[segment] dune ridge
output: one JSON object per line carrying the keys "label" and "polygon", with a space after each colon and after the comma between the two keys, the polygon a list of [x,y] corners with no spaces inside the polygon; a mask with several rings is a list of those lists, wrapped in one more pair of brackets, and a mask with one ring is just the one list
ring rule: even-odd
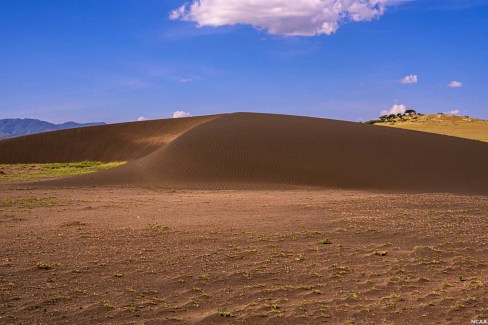
{"label": "dune ridge", "polygon": [[219,117],[221,115],[209,115],[211,116],[194,117],[182,119],[176,119],[156,120],[105,125],[54,131],[14,138],[0,141],[0,163],[39,163],[93,161],[109,162],[124,161],[131,161],[145,156],[158,149],[162,146],[170,142],[186,131],[202,123]]}
{"label": "dune ridge", "polygon": [[[251,113],[234,113],[203,118],[154,121],[154,129],[140,133],[129,141],[112,141],[122,148],[98,152],[85,151],[91,160],[116,159],[120,160],[122,156],[130,161],[126,165],[94,174],[47,182],[46,184],[63,186],[135,184],[185,188],[212,189],[317,187],[397,191],[476,192],[488,193],[488,145],[480,142],[419,132],[379,127],[357,123],[305,117]],[[99,138],[111,133],[101,127],[87,128]],[[175,132],[165,132],[165,142],[159,138],[158,123]],[[83,155],[70,153],[67,158],[78,159]],[[143,124],[133,124],[129,127],[133,129],[142,129]],[[25,145],[32,142],[23,139]],[[148,138],[159,139],[152,142]]]}

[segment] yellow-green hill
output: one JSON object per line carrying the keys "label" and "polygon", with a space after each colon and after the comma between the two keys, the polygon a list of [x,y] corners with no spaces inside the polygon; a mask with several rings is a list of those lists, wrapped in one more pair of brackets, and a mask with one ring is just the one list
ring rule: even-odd
{"label": "yellow-green hill", "polygon": [[422,115],[416,114],[414,115],[407,115],[387,121],[374,121],[372,124],[383,126],[399,128],[453,136],[488,142],[488,121],[464,116],[455,116],[444,114],[430,114]]}

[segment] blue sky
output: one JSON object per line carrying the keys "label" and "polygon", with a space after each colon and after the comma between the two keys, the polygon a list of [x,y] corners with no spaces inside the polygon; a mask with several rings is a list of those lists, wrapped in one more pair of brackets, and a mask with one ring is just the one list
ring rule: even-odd
{"label": "blue sky", "polygon": [[[458,110],[460,114],[488,118],[488,1],[466,0],[381,0],[388,4],[383,8],[376,5],[358,10],[360,17],[353,18],[353,12],[341,13],[341,20],[318,14],[309,6],[300,21],[292,21],[273,10],[274,16],[256,20],[256,11],[268,8],[252,8],[252,16],[247,12],[249,0],[227,0],[226,5],[234,5],[232,17],[218,7],[222,0],[204,0],[201,7],[186,7],[184,14],[170,16],[174,10],[191,1],[149,0],[2,0],[0,6],[0,118],[32,117],[55,122],[75,121],[80,122],[100,121],[111,122],[133,121],[141,117],[152,119],[171,117],[175,111],[184,111],[196,115],[241,111],[254,111],[313,116],[356,121],[371,119],[396,105],[427,113],[447,112]],[[318,31],[312,20],[335,27]],[[263,3],[301,3],[288,0],[263,0]],[[370,0],[337,0],[349,3],[374,1]],[[294,5],[292,11],[301,10]],[[375,14],[372,10],[384,10]]]}

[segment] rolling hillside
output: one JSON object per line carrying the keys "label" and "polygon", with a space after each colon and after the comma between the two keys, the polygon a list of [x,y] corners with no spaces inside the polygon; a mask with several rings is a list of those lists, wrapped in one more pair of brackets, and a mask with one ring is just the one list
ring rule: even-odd
{"label": "rolling hillside", "polygon": [[55,124],[35,119],[2,119],[0,122],[0,139],[9,138],[39,133],[58,130],[75,128],[89,126],[101,125],[106,124],[101,122],[95,123],[90,123],[82,124],[73,122],[69,122],[61,124]]}
{"label": "rolling hillside", "polygon": [[481,141],[488,142],[488,121],[464,116],[455,116],[444,114],[428,114],[424,115],[419,115],[405,116],[401,119],[397,119],[386,122],[376,122],[373,124],[384,126],[419,131],[439,134],[464,138]]}

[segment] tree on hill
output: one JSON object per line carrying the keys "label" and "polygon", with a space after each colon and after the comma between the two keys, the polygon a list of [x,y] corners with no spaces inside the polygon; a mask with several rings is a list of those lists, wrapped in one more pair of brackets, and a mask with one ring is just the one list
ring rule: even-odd
{"label": "tree on hill", "polygon": [[410,116],[414,116],[416,115],[421,116],[424,114],[417,113],[415,110],[411,109],[407,109],[403,114],[401,113],[395,114],[383,115],[379,117],[379,120],[375,120],[367,121],[367,123],[372,124],[388,122],[394,122],[398,120],[404,120],[404,117]]}

